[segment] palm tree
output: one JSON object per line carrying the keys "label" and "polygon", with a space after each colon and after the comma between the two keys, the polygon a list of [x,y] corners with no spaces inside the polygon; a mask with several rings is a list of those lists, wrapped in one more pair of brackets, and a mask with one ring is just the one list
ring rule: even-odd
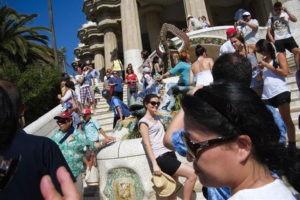
{"label": "palm tree", "polygon": [[0,9],[0,69],[4,68],[12,63],[16,63],[21,71],[24,71],[27,64],[31,64],[37,62],[48,64],[53,61],[53,55],[51,49],[48,45],[48,36],[42,34],[39,32],[49,32],[51,31],[47,28],[39,26],[27,27],[25,24],[32,21],[38,15],[34,14],[30,15],[23,14],[19,14],[13,9],[3,5]]}

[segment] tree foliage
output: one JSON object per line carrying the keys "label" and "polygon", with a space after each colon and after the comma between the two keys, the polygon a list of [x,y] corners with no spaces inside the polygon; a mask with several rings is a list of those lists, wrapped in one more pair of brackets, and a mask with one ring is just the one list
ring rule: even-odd
{"label": "tree foliage", "polygon": [[40,32],[49,32],[51,31],[47,28],[39,26],[24,26],[33,20],[38,15],[36,14],[29,15],[23,14],[19,14],[13,9],[3,5],[0,9],[0,59],[1,67],[3,68],[9,65],[9,63],[13,62],[17,64],[21,71],[24,70],[27,64],[31,64],[38,61],[44,64],[47,64],[53,60],[53,54],[50,47],[48,45],[48,37]]}
{"label": "tree foliage", "polygon": [[[24,103],[26,108],[25,113],[25,117],[27,124],[28,124],[46,113],[58,104],[57,94],[59,91],[60,75],[53,65],[53,55],[52,50],[48,45],[48,37],[42,33],[49,32],[48,28],[37,26],[25,26],[30,22],[38,15],[36,14],[29,15],[25,14],[18,14],[15,10],[0,3],[0,79],[6,80],[11,82],[18,86],[21,90],[23,103]],[[61,57],[63,57],[64,51],[61,52]]]}

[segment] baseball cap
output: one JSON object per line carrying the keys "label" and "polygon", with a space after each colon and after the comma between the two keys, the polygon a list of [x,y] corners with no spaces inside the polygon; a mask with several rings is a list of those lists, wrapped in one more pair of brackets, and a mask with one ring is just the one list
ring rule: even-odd
{"label": "baseball cap", "polygon": [[105,97],[111,96],[110,95],[110,94],[109,90],[103,90],[102,92],[102,96]]}
{"label": "baseball cap", "polygon": [[67,108],[71,108],[73,106],[72,103],[68,102],[65,102],[63,107],[62,112],[65,112],[69,109]]}
{"label": "baseball cap", "polygon": [[243,13],[242,16],[247,16],[251,15],[250,12],[247,11]]}
{"label": "baseball cap", "polygon": [[91,110],[87,108],[85,108],[82,110],[82,114],[85,115],[91,114]]}
{"label": "baseball cap", "polygon": [[237,30],[233,28],[228,28],[226,31],[226,35],[228,36],[236,32],[237,32]]}
{"label": "baseball cap", "polygon": [[145,67],[143,70],[143,72],[148,73],[150,72],[150,68],[149,67]]}
{"label": "baseball cap", "polygon": [[54,119],[65,119],[72,118],[71,114],[67,112],[65,112],[61,113],[59,116],[55,116]]}

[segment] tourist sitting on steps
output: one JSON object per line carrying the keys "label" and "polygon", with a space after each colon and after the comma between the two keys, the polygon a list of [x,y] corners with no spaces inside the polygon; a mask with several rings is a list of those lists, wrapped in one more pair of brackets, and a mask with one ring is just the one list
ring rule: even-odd
{"label": "tourist sitting on steps", "polygon": [[102,96],[106,99],[108,104],[109,104],[112,109],[114,113],[113,129],[114,127],[115,129],[116,124],[120,122],[130,115],[130,112],[128,108],[124,103],[123,101],[122,101],[118,98],[114,96],[111,96],[109,91],[107,90],[103,90],[102,92]]}
{"label": "tourist sitting on steps", "polygon": [[[158,96],[155,94],[148,94],[143,101],[144,106],[146,109],[146,113],[144,117],[139,120],[139,130],[142,136],[142,137],[146,152],[152,164],[153,171],[154,175],[162,176],[162,172],[166,173],[171,176],[176,180],[177,180],[180,175],[187,178],[184,184],[184,188],[183,197],[184,200],[190,200],[197,177],[192,167],[184,163],[181,163],[177,158],[175,152],[166,148],[163,143],[163,139],[165,134],[164,128],[162,124],[159,120],[154,113],[156,112],[160,104]],[[168,199],[177,199],[177,195],[175,191]]]}
{"label": "tourist sitting on steps", "polygon": [[59,129],[54,132],[51,138],[59,147],[71,170],[73,174],[76,178],[76,187],[82,198],[83,194],[83,177],[84,167],[83,163],[84,149],[85,146],[94,146],[94,149],[100,149],[101,145],[100,142],[93,143],[87,139],[83,130],[78,129],[74,129],[72,125],[73,121],[70,113],[65,112],[53,118],[58,121],[57,122]]}

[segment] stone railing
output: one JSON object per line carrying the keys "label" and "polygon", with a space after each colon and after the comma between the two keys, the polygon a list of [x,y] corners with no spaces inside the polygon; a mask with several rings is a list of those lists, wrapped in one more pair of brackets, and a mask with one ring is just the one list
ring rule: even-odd
{"label": "stone railing", "polygon": [[41,136],[49,137],[54,130],[58,128],[57,127],[56,120],[54,120],[54,117],[60,114],[62,109],[62,107],[60,104],[48,112],[46,113],[35,121],[30,124],[24,128],[24,131],[30,134]]}

